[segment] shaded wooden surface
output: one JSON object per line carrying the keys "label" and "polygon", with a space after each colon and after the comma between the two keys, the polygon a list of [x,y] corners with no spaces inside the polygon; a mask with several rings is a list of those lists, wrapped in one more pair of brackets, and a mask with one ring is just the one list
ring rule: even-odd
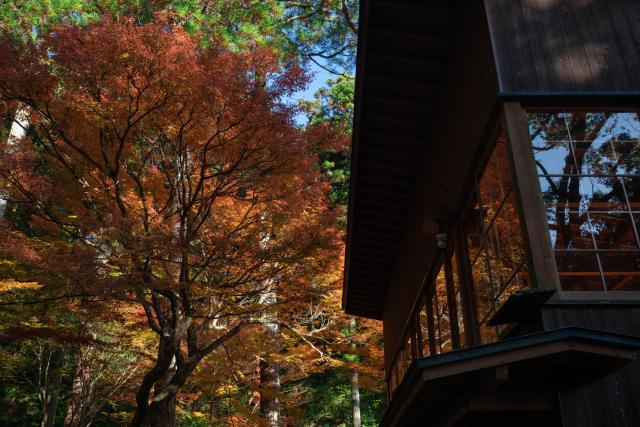
{"label": "shaded wooden surface", "polygon": [[640,91],[640,2],[633,0],[485,0],[499,74],[501,91],[543,92],[555,91]]}
{"label": "shaded wooden surface", "polygon": [[390,406],[381,423],[382,426],[430,425],[435,427],[452,426],[497,426],[530,425],[561,426],[561,418],[558,408],[557,391],[587,385],[633,360],[640,345],[640,340],[617,335],[573,328],[546,332],[416,360],[395,393]]}
{"label": "shaded wooden surface", "polygon": [[418,171],[419,160],[434,121],[437,98],[442,89],[442,83],[452,35],[456,29],[454,19],[458,1],[434,0],[423,1],[417,0],[366,0],[361,3],[359,46],[357,62],[355,119],[352,155],[351,192],[349,210],[343,305],[347,313],[362,316],[381,319],[389,281],[393,271],[404,232]]}
{"label": "shaded wooden surface", "polygon": [[[482,145],[488,138],[486,134],[493,130],[492,124],[496,119],[496,98],[498,91],[496,72],[491,51],[491,43],[481,2],[472,0],[463,2],[457,19],[456,34],[450,47],[452,54],[445,67],[445,79],[442,84],[442,91],[437,100],[438,109],[430,120],[433,124],[424,146],[414,189],[409,204],[408,217],[403,234],[403,239],[397,248],[398,253],[384,307],[384,323],[385,357],[388,364],[402,344],[400,340],[410,321],[412,313],[417,312],[417,297],[436,257],[435,235],[437,231],[436,221],[447,221],[454,218],[459,212],[462,198],[466,197],[472,165],[477,165],[484,150]],[[452,245],[456,239],[452,234],[448,239]]]}
{"label": "shaded wooden surface", "polygon": [[[384,320],[385,356],[388,365],[403,344],[401,340],[418,308],[418,296],[436,255],[434,236],[438,221],[446,222],[459,216],[469,191],[471,179],[484,157],[498,118],[500,93],[552,94],[640,90],[640,2],[628,0],[364,0],[361,6],[361,27],[357,68],[352,177],[348,227],[343,303],[346,313]],[[553,269],[535,268],[544,287],[552,284]],[[475,342],[472,329],[467,328],[470,341]]]}
{"label": "shaded wooden surface", "polygon": [[515,189],[518,201],[518,210],[526,246],[530,249],[527,252],[528,260],[530,267],[529,272],[533,286],[539,288],[560,289],[558,271],[551,241],[548,230],[545,205],[542,196],[528,126],[528,120],[526,112],[518,102],[504,102],[503,107],[503,125],[509,141],[508,146],[512,154]]}
{"label": "shaded wooden surface", "polygon": [[[578,387],[560,389],[559,395],[564,427],[593,426],[629,427],[640,425],[640,362],[637,361],[601,379]],[[583,305],[571,304],[549,304],[543,309],[542,314],[545,329],[552,329],[569,325],[607,331],[640,337],[640,306],[625,304],[584,304]]]}

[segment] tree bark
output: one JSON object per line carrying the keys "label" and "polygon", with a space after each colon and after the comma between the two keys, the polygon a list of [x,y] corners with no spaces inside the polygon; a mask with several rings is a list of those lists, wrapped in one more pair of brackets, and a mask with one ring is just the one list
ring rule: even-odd
{"label": "tree bark", "polygon": [[[260,402],[260,412],[269,427],[280,427],[280,408],[278,395],[280,390],[280,379],[278,365],[274,362],[264,358],[260,358],[259,366],[260,370],[260,387],[261,391]],[[276,341],[279,329],[279,325],[274,321],[275,313],[266,313],[264,317],[267,335],[270,339],[275,351],[278,351]],[[276,300],[276,292],[272,290],[265,294],[263,301],[265,305],[275,304]]]}
{"label": "tree bark", "polygon": [[152,427],[173,427],[177,424],[176,407],[176,398],[174,394],[172,397],[163,400],[154,410],[152,414],[149,426]]}
{"label": "tree bark", "polygon": [[260,408],[260,412],[262,416],[266,421],[269,427],[279,427],[280,423],[280,414],[278,393],[280,389],[280,380],[277,366],[273,363],[260,358],[260,381],[261,387]]}
{"label": "tree bark", "polygon": [[352,369],[350,378],[351,380],[352,402],[353,423],[353,427],[361,427],[360,399],[359,381],[358,370],[354,368]]}
{"label": "tree bark", "polygon": [[[150,427],[171,427],[175,426],[177,421],[176,410],[176,397],[175,394],[170,397],[163,399],[160,404],[155,407],[150,418]],[[175,358],[174,358],[171,363],[169,368],[162,377],[156,384],[154,388],[154,397],[158,397],[161,391],[165,389],[177,371],[176,367]]]}
{"label": "tree bark", "polygon": [[156,418],[154,414],[156,411],[161,409],[158,404],[150,405],[151,390],[154,389],[154,394],[157,398],[159,388],[158,384],[162,379],[166,379],[167,373],[171,368],[172,363],[174,362],[175,348],[169,348],[169,337],[161,336],[159,340],[158,357],[156,364],[151,370],[146,373],[136,393],[136,412],[132,421],[129,427],[146,427],[151,426],[151,420]]}
{"label": "tree bark", "polygon": [[85,349],[81,348],[78,351],[77,362],[68,402],[64,423],[64,427],[84,427],[87,425],[84,419],[87,411],[87,402],[90,392],[88,389],[88,385],[90,373],[90,368],[85,357]]}
{"label": "tree bark", "polygon": [[[183,387],[189,376],[201,360],[240,332],[244,323],[240,322],[230,329],[226,333],[193,354],[189,360],[185,360],[179,348],[180,340],[173,339],[169,336],[161,336],[160,341],[157,361],[155,366],[145,374],[136,393],[136,411],[129,427],[170,427],[176,425],[176,394]],[[153,402],[149,402],[152,388],[154,392]]]}
{"label": "tree bark", "polygon": [[62,369],[64,362],[64,347],[55,347],[52,353],[48,368],[48,375],[46,387],[41,399],[42,412],[41,427],[53,427],[54,424],[62,375]]}
{"label": "tree bark", "polygon": [[[352,368],[350,375],[351,388],[352,396],[352,409],[353,427],[361,427],[360,399],[359,380],[358,372],[357,368]],[[353,316],[350,320],[349,328],[352,339],[353,335],[357,332],[357,327],[356,320]]]}

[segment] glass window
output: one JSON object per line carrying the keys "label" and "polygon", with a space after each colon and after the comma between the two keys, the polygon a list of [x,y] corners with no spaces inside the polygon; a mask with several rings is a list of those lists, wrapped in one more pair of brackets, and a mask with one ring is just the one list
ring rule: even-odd
{"label": "glass window", "polygon": [[465,344],[465,336],[464,319],[463,312],[464,314],[463,306],[462,297],[459,278],[458,273],[458,267],[455,254],[451,254],[451,263],[452,273],[454,288],[454,297],[456,309],[457,320],[459,339],[459,346],[464,348]]}
{"label": "glass window", "polygon": [[462,312],[462,300],[458,275],[458,270],[453,251],[441,251],[438,256],[439,260],[438,272],[435,277],[425,281],[425,294],[412,322],[407,331],[403,346],[398,350],[389,381],[389,389],[393,390],[401,382],[413,360],[417,357],[427,357],[459,348],[460,336],[464,336],[464,328]]}
{"label": "glass window", "polygon": [[389,380],[389,384],[390,394],[389,399],[391,399],[391,396],[397,387],[396,368],[394,363],[394,366],[392,366]]}
{"label": "glass window", "polygon": [[422,352],[423,356],[429,356],[435,354],[437,354],[435,342],[435,331],[433,303],[433,299],[430,297],[425,299],[419,314],[419,322],[422,339]]}
{"label": "glass window", "polygon": [[388,384],[391,395],[396,388],[401,384],[413,359],[412,345],[414,341],[410,335],[396,356],[390,375]]}
{"label": "glass window", "polygon": [[413,360],[412,347],[412,340],[410,337],[406,344],[404,349],[406,356],[406,366],[407,370],[408,370]]}
{"label": "glass window", "polygon": [[419,313],[418,325],[422,342],[422,355],[427,356],[452,351],[460,346],[452,330],[452,326],[463,324],[461,307],[453,316],[450,312],[450,304],[454,305],[458,304],[456,299],[460,299],[460,294],[457,277],[457,270],[452,266],[449,279],[452,284],[453,293],[450,300],[447,283],[447,268],[441,263],[435,281],[431,283],[431,287]]}
{"label": "glass window", "polygon": [[580,291],[640,290],[640,240],[637,235],[640,224],[640,121],[637,113],[621,113],[574,111],[537,114],[529,114],[529,128],[543,197],[546,207],[546,215],[559,273],[562,290]]}
{"label": "glass window", "polygon": [[400,384],[401,383],[406,371],[406,353],[404,347],[400,349],[400,350],[397,357],[397,366],[398,384]]}
{"label": "glass window", "polygon": [[435,336],[437,353],[441,353],[450,351],[453,349],[451,332],[450,317],[446,284],[445,269],[441,266],[436,279],[435,288],[435,293],[433,298],[435,321]]}
{"label": "glass window", "polygon": [[507,144],[504,136],[500,135],[497,140],[486,166],[478,179],[471,209],[467,212],[465,220],[470,262],[472,270],[474,295],[481,334],[482,343],[496,341],[499,332],[498,328],[486,326],[488,322],[498,309],[510,295],[516,291],[530,286],[525,248],[512,181]]}

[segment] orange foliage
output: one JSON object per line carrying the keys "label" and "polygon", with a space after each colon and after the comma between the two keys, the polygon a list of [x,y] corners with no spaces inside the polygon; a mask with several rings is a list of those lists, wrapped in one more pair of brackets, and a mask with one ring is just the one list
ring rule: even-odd
{"label": "orange foliage", "polygon": [[[156,333],[159,344],[155,364],[144,377],[137,392],[137,409],[133,426],[153,419],[174,397],[201,359],[238,334],[246,324],[260,323],[265,310],[281,311],[283,305],[324,291],[312,281],[336,258],[340,237],[324,198],[328,187],[319,178],[315,148],[325,145],[321,134],[307,135],[293,126],[293,109],[282,100],[306,84],[306,75],[297,67],[282,68],[273,52],[259,47],[243,53],[233,53],[220,44],[203,51],[185,31],[162,22],[139,26],[128,20],[116,21],[107,18],[85,27],[60,26],[37,43],[17,47],[7,38],[0,43],[0,103],[29,113],[27,137],[0,145],[0,183],[11,204],[26,206],[34,215],[28,226],[38,239],[16,232],[2,231],[2,254],[18,260],[36,276],[43,289],[63,295],[85,295],[138,304],[149,328]],[[260,295],[277,291],[279,303],[264,305]],[[164,397],[150,405],[151,391]],[[177,371],[169,370],[174,359]]]}

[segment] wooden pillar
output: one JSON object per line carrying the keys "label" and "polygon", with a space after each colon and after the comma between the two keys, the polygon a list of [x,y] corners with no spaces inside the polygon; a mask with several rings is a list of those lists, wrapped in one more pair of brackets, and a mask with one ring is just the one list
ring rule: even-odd
{"label": "wooden pillar", "polygon": [[423,349],[423,341],[422,328],[420,320],[421,313],[424,309],[423,305],[418,304],[419,308],[416,314],[415,313],[416,318],[415,323],[416,336],[417,342],[416,341],[417,353],[417,357],[420,358],[424,356]]}
{"label": "wooden pillar", "polygon": [[547,222],[545,205],[542,197],[528,125],[527,113],[518,102],[510,101],[503,103],[502,120],[510,151],[514,188],[518,203],[519,214],[528,255],[530,279],[533,287],[560,289],[559,278]]}
{"label": "wooden pillar", "polygon": [[458,275],[460,283],[460,290],[462,299],[463,319],[465,330],[465,344],[470,347],[481,343],[479,325],[476,313],[475,297],[473,290],[473,277],[468,256],[468,248],[466,242],[462,223],[458,221],[453,229],[453,234],[455,249],[456,262],[458,270]]}
{"label": "wooden pillar", "polygon": [[434,314],[433,305],[434,295],[427,293],[426,304],[427,322],[428,334],[429,356],[437,354],[436,344],[435,337],[435,331]]}
{"label": "wooden pillar", "polygon": [[447,301],[449,313],[449,324],[451,332],[452,347],[455,351],[460,348],[460,336],[458,324],[458,316],[455,298],[455,288],[451,258],[452,254],[446,248],[443,252],[443,266],[445,274],[445,280],[447,295]]}

